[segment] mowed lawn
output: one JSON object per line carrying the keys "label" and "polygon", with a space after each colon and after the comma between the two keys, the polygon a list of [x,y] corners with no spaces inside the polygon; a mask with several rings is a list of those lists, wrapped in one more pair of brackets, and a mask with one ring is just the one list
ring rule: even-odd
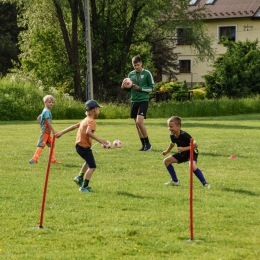
{"label": "mowed lawn", "polygon": [[[30,165],[29,160],[34,154],[39,134],[38,122],[0,122],[0,153],[1,157],[0,178],[1,187],[0,218],[0,259],[130,259],[231,260],[260,259],[260,227],[259,214],[260,210],[259,163],[260,140],[259,136],[260,114],[237,116],[197,118],[183,118],[183,130],[191,134],[198,143],[200,152],[198,164],[212,188],[208,190],[203,188],[195,176],[193,184],[194,190],[193,197],[194,240],[190,242],[189,189],[189,169],[187,163],[174,166],[181,183],[180,187],[165,187],[164,182],[171,180],[163,164],[162,151],[166,149],[170,141],[166,122],[168,118],[156,119],[149,119],[145,121],[153,148],[151,152],[139,152],[140,144],[132,119],[116,120],[105,120],[97,119],[97,128],[96,135],[112,142],[117,139],[123,142],[122,148],[104,149],[93,140],[93,151],[97,164],[97,168],[90,182],[94,194],[80,193],[73,179],[78,173],[83,162],[74,149],[76,130],[56,139],[56,158],[63,163],[59,165],[51,165],[43,221],[43,229],[39,229],[42,198],[49,153],[48,148],[44,149],[37,165]],[[59,121],[54,118],[53,125],[57,132],[77,122],[77,120]],[[236,155],[237,159],[228,159],[232,155]]]}

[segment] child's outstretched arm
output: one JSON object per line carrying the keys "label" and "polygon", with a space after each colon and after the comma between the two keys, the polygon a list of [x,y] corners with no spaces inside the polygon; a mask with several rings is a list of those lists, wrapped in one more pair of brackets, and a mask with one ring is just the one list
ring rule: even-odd
{"label": "child's outstretched arm", "polygon": [[90,127],[88,125],[86,132],[87,135],[91,138],[102,144],[106,145],[107,143],[107,141],[100,138],[95,135]]}
{"label": "child's outstretched arm", "polygon": [[174,146],[174,144],[172,143],[170,143],[167,149],[168,150],[163,151],[162,154],[162,155],[166,155],[167,154],[171,151]]}
{"label": "child's outstretched arm", "polygon": [[78,124],[75,124],[57,133],[56,136],[58,138],[62,136],[64,134],[73,130],[77,128],[79,128],[80,123],[76,123]]}

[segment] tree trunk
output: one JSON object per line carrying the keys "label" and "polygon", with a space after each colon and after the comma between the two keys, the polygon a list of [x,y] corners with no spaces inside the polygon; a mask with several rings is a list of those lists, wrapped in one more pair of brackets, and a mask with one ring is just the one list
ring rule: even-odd
{"label": "tree trunk", "polygon": [[70,43],[70,42],[66,25],[64,21],[62,10],[59,4],[56,0],[53,0],[54,5],[56,10],[56,14],[60,25],[63,37],[64,42],[69,60],[69,64],[73,67],[74,73],[74,86],[75,98],[83,101],[84,99],[83,94],[82,96],[81,81],[79,62],[78,40],[78,31],[77,33],[78,27],[78,11],[79,1],[81,0],[74,0],[68,1],[70,5],[71,9],[72,25],[72,43]]}

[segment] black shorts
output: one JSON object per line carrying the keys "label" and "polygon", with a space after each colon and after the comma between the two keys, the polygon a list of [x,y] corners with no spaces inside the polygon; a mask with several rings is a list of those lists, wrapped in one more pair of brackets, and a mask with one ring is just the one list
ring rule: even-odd
{"label": "black shorts", "polygon": [[[190,160],[190,153],[175,153],[177,154],[173,154],[172,157],[173,157],[179,162],[177,163],[181,163],[186,162]],[[197,164],[198,155],[199,154],[195,153],[193,155],[193,159]]]}
{"label": "black shorts", "polygon": [[89,168],[96,168],[96,164],[95,161],[91,148],[85,148],[78,145],[76,145],[76,150],[79,155],[85,160],[87,165],[88,165]]}
{"label": "black shorts", "polygon": [[137,115],[140,115],[144,117],[145,118],[146,118],[146,114],[148,109],[148,101],[145,101],[141,102],[131,103],[131,110],[130,117],[133,118],[137,118]]}

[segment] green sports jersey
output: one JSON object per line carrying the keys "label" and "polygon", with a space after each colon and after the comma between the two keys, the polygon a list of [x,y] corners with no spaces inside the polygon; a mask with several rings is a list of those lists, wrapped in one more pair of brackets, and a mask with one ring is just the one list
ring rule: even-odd
{"label": "green sports jersey", "polygon": [[149,101],[149,92],[155,91],[154,90],[154,80],[152,76],[151,72],[143,68],[141,72],[136,72],[135,70],[131,71],[128,75],[128,77],[132,79],[133,83],[139,86],[139,90],[136,90],[132,88],[130,89],[124,89],[131,92],[131,96],[130,98],[131,102],[138,102]]}

